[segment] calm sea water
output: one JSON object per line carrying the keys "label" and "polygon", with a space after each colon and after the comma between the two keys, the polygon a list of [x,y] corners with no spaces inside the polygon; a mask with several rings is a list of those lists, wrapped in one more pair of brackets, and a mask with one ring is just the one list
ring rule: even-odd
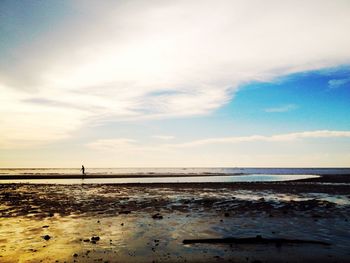
{"label": "calm sea water", "polygon": [[16,183],[37,184],[115,184],[138,183],[146,184],[149,183],[219,183],[242,182],[264,182],[281,181],[298,180],[302,179],[320,177],[317,175],[288,174],[282,175],[253,174],[251,175],[224,175],[216,176],[212,175],[206,176],[193,176],[165,177],[158,177],[142,178],[138,177],[130,178],[126,177],[120,178],[103,178],[69,179],[30,179],[0,180],[0,184]]}
{"label": "calm sea water", "polygon": [[[179,175],[215,175],[241,175],[262,174],[275,175],[292,174],[308,174],[312,175],[335,174],[350,174],[350,168],[92,168],[86,167],[86,173],[92,175],[101,175],[105,174],[112,175],[135,175],[139,174],[146,175],[144,174],[157,176],[158,175],[172,174]],[[4,168],[0,168],[0,177],[3,175],[49,175],[59,174],[70,175],[80,174],[80,168]]]}

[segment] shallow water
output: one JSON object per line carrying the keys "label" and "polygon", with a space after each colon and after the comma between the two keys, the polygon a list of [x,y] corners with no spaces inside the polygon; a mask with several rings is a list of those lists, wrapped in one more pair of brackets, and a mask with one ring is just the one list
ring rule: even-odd
{"label": "shallow water", "polygon": [[[63,218],[57,216],[40,221],[26,218],[6,219],[0,219],[1,228],[0,233],[3,238],[0,246],[1,262],[38,262],[42,260],[46,262],[73,262],[74,259],[80,262],[108,261],[113,262],[143,262],[150,262],[154,260],[158,262],[213,262],[218,259],[242,262],[248,257],[250,262],[254,260],[269,260],[269,262],[284,262],[287,256],[289,262],[299,262],[302,258],[304,262],[331,257],[335,260],[348,260],[349,256],[346,251],[349,244],[349,225],[334,219],[326,219],[316,222],[311,219],[289,218],[245,217],[221,218],[214,214],[209,213],[186,216],[181,213],[164,214],[163,220],[155,220],[146,213],[113,217],[99,217],[81,218],[73,216]],[[183,239],[199,238],[244,237],[258,235],[273,238],[277,237],[332,241],[332,247],[317,245],[286,245],[282,247],[277,247],[273,245],[212,245],[208,244],[186,245],[182,244]],[[94,236],[99,236],[100,240],[95,244],[83,241]],[[45,241],[42,237],[49,234],[52,239]]]}
{"label": "shallow water", "polygon": [[[327,192],[319,191],[321,186],[317,185],[312,186],[312,192],[305,191],[309,183],[254,184],[253,190],[248,188],[253,184],[243,184],[232,189],[228,186],[213,189],[207,185],[197,188],[168,185],[163,187],[144,185],[135,186],[82,184],[78,185],[45,185],[23,184],[1,185],[0,198],[0,262],[86,262],[218,262],[253,262],[257,260],[264,262],[350,262],[350,230],[349,195],[348,191],[341,193],[331,189]],[[254,237],[259,234],[266,238],[280,238],[314,240],[329,242],[331,246],[312,244],[287,244],[282,246],[257,244],[204,244],[184,245],[182,241],[186,239],[236,237]],[[151,217],[158,212],[164,217],[158,220]],[[95,243],[91,242],[92,236],[99,236],[100,240]],[[46,235],[50,235],[49,241],[42,238]],[[278,186],[279,192],[272,189]],[[259,190],[256,186],[265,187]]]}
{"label": "shallow water", "polygon": [[98,178],[76,179],[27,179],[5,180],[0,180],[0,183],[4,184],[9,183],[19,183],[42,184],[115,184],[138,183],[207,183],[218,183],[241,182],[262,182],[283,181],[298,180],[302,179],[315,178],[319,177],[318,175],[298,174],[252,174],[252,175],[218,176],[204,176],[160,177],[136,178]]}
{"label": "shallow water", "polygon": [[[350,174],[350,168],[244,168],[240,167],[232,168],[91,168],[87,167],[86,172],[91,175],[154,175],[154,176],[167,174],[176,175],[212,175],[218,174],[225,175],[233,175],[242,174],[246,175],[251,174],[315,174],[319,175],[330,174]],[[67,175],[80,175],[80,168],[0,168],[0,175]]]}

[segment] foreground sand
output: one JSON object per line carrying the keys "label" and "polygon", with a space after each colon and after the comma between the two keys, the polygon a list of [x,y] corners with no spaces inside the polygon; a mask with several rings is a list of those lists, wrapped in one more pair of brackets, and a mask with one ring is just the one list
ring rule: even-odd
{"label": "foreground sand", "polygon": [[[295,182],[266,183],[184,184],[118,185],[58,185],[0,184],[0,262],[171,262],[350,262],[350,202],[349,175],[339,176],[335,175]],[[265,238],[278,238],[323,241],[331,245],[313,244],[193,244],[187,245],[183,244],[183,239],[194,239],[233,237],[240,238],[258,236]]]}

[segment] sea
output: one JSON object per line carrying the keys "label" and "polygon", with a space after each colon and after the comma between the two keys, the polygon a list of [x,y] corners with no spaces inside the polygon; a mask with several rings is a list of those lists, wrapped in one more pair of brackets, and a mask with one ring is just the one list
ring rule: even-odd
{"label": "sea", "polygon": [[[217,183],[244,182],[260,182],[285,181],[312,178],[318,177],[325,174],[329,175],[350,174],[350,168],[238,168],[233,168],[86,168],[85,172],[89,176],[78,178],[75,176],[81,174],[80,168],[0,168],[0,184],[17,183],[42,184],[114,184],[137,183]],[[67,178],[48,178],[56,175],[63,175]],[[108,178],[103,178],[103,175],[108,175]],[[99,178],[92,178],[95,174]],[[118,178],[110,178],[114,175]],[[11,176],[15,177],[12,180]]]}
{"label": "sea", "polygon": [[[85,172],[90,175],[151,175],[157,176],[162,175],[179,175],[183,176],[200,175],[245,175],[260,174],[283,175],[291,174],[292,175],[300,175],[304,174],[309,175],[313,175],[350,174],[350,168],[243,168],[239,167],[227,168],[93,168],[85,167]],[[2,175],[74,175],[81,174],[80,167],[76,168],[0,168],[0,179]]]}

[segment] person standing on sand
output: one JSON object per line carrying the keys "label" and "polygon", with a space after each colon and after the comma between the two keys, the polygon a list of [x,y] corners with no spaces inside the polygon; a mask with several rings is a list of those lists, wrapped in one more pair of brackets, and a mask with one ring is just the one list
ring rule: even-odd
{"label": "person standing on sand", "polygon": [[82,173],[82,177],[84,177],[85,173],[85,168],[83,164],[81,169]]}

